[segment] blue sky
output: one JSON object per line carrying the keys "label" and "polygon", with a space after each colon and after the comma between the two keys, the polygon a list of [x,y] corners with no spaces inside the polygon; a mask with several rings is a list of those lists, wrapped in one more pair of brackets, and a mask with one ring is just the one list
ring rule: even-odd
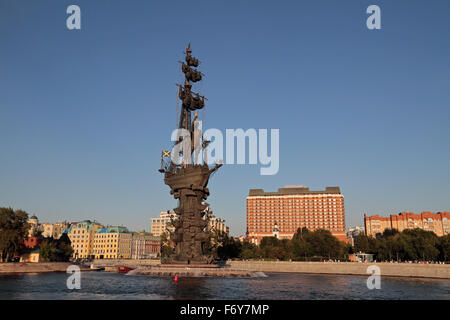
{"label": "blue sky", "polygon": [[[448,1],[209,1],[41,1],[1,0],[0,8],[0,205],[23,209],[45,221],[95,219],[105,224],[124,225],[134,229],[150,229],[150,218],[176,206],[159,172],[160,152],[170,146],[170,134],[176,122],[176,95],[174,83],[183,79],[178,63],[188,42],[202,62],[200,70],[207,75],[198,90],[209,98],[204,116],[203,128],[280,128],[280,170],[276,176],[260,176],[258,165],[223,166],[210,181],[210,202],[217,216],[226,219],[233,235],[245,234],[245,199],[251,187],[274,191],[285,185],[299,184],[321,190],[328,186],[340,186],[345,198],[347,226],[362,225],[362,213],[386,215],[403,211],[450,211],[450,26]],[[65,9],[73,3],[81,7],[81,30],[67,30]],[[373,3],[381,7],[381,30],[368,30],[366,8]]]}

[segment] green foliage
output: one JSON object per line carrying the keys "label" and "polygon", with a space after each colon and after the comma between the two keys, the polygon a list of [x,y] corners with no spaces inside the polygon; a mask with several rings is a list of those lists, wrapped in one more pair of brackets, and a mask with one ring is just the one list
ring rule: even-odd
{"label": "green foliage", "polygon": [[221,238],[217,240],[220,244],[217,249],[217,253],[219,260],[225,260],[234,258],[239,256],[242,250],[242,246],[240,242],[241,241],[236,241],[231,237],[227,236],[229,235],[224,234]]}
{"label": "green foliage", "polygon": [[354,251],[356,252],[371,253],[375,253],[376,251],[376,239],[374,238],[359,234],[361,235],[357,235],[354,239]]}
{"label": "green foliage", "polygon": [[226,259],[238,258],[245,259],[287,260],[304,261],[318,261],[330,259],[344,260],[348,254],[360,252],[374,254],[376,259],[380,261],[389,260],[405,261],[409,260],[448,261],[450,257],[450,235],[438,237],[432,232],[419,229],[411,229],[400,232],[396,230],[387,230],[375,237],[370,237],[363,235],[359,235],[354,238],[354,247],[339,241],[327,230],[321,230],[309,231],[306,227],[298,229],[291,240],[281,240],[275,237],[263,237],[259,246],[248,242],[241,243],[230,238],[225,241],[221,253],[221,258]]}
{"label": "green foliage", "polygon": [[248,260],[249,259],[256,259],[260,257],[260,252],[259,247],[252,243],[248,242],[243,242],[241,246],[241,250],[240,255],[237,256],[237,257]]}
{"label": "green foliage", "polygon": [[56,262],[69,261],[70,257],[72,256],[73,250],[71,246],[71,243],[67,235],[68,234],[63,234],[60,239],[47,238],[41,242],[40,247],[40,257],[41,261],[52,262]]}
{"label": "green foliage", "polygon": [[344,245],[327,230],[323,230],[310,231],[306,228],[298,229],[291,240],[285,239],[281,240],[275,237],[263,237],[259,246],[248,242],[243,242],[231,240],[225,243],[219,256],[224,259],[238,258],[243,259],[256,259],[279,260],[285,261],[290,260],[314,260],[343,258],[344,251]]}
{"label": "green foliage", "polygon": [[43,234],[42,230],[38,229],[35,229],[32,233],[32,237],[36,237],[38,238],[42,237],[42,232]]}
{"label": "green foliage", "polygon": [[424,261],[445,261],[449,259],[449,250],[448,235],[439,238],[435,233],[418,228],[414,229],[407,229],[400,232],[396,230],[386,230],[381,234],[377,234],[376,237],[369,237],[362,235],[355,237],[355,244],[354,251],[375,254],[375,258],[380,261],[388,260],[405,261],[413,261],[417,260]]}
{"label": "green foliage", "polygon": [[440,237],[438,247],[440,252],[439,256],[439,260],[442,261],[449,261],[450,259],[450,234],[447,234],[447,235]]}
{"label": "green foliage", "polygon": [[25,238],[27,236],[30,225],[27,223],[28,215],[25,211],[19,210],[14,210],[11,208],[0,208],[0,261],[7,261],[14,256],[14,254],[20,250],[20,244]]}

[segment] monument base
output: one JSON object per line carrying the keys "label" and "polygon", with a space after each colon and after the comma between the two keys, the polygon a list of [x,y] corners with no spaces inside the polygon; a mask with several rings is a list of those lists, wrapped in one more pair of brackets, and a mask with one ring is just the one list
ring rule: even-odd
{"label": "monument base", "polygon": [[155,266],[157,267],[164,268],[184,268],[182,269],[189,268],[220,268],[219,264],[214,264],[196,263],[192,263],[188,264],[184,263],[165,263],[161,264]]}
{"label": "monument base", "polygon": [[188,265],[174,264],[176,265],[162,264],[160,265],[152,266],[144,269],[138,268],[137,274],[158,277],[170,277],[174,278],[176,276],[179,278],[210,277],[233,278],[250,278],[259,276],[257,273],[249,271],[233,270],[229,268],[222,268],[218,265],[204,265],[206,264],[194,265],[190,264]]}

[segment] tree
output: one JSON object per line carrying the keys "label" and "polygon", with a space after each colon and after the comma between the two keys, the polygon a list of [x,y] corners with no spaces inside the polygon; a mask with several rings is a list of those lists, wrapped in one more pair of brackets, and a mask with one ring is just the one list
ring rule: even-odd
{"label": "tree", "polygon": [[30,226],[27,222],[28,219],[28,215],[25,211],[19,210],[14,211],[12,208],[0,208],[0,261],[9,261],[14,255],[19,250],[21,242],[24,240],[28,233]]}
{"label": "tree", "polygon": [[292,256],[294,260],[307,260],[307,256],[310,256],[309,248],[308,247],[308,243],[303,239],[298,239],[300,238],[294,239],[293,237],[292,242],[293,247],[292,252]]}
{"label": "tree", "polygon": [[41,261],[47,261],[45,262],[52,261],[56,261],[56,250],[57,248],[55,243],[51,241],[47,240],[44,240],[40,245],[40,249],[39,253]]}
{"label": "tree", "polygon": [[343,252],[343,246],[336,237],[333,236],[329,230],[320,229],[310,232],[303,237],[308,245],[309,249],[311,255],[329,259],[334,258],[338,258],[342,256]]}
{"label": "tree", "polygon": [[38,229],[35,229],[32,233],[32,237],[38,237],[38,238],[42,237],[42,232],[43,234],[42,230]]}
{"label": "tree", "polygon": [[301,227],[303,228],[298,228],[296,232],[293,237],[294,241],[295,240],[303,239],[303,235],[305,235],[310,231],[306,228],[308,227]]}
{"label": "tree", "polygon": [[439,255],[440,260],[443,261],[449,261],[450,257],[450,234],[448,234],[439,238],[439,243],[438,248],[440,252]]}
{"label": "tree", "polygon": [[259,246],[262,257],[272,259],[278,259],[278,256],[283,254],[278,249],[274,249],[281,246],[280,240],[278,238],[271,236],[273,237],[264,237],[262,238]]}
{"label": "tree", "polygon": [[226,260],[236,258],[240,256],[242,248],[242,246],[239,240],[235,242],[234,238],[230,237],[226,234],[222,234],[219,238],[220,243],[217,249],[217,253],[219,260]]}
{"label": "tree", "polygon": [[412,255],[415,257],[412,259],[423,260],[434,260],[438,257],[439,251],[437,248],[438,238],[434,232],[430,231],[426,231],[419,228],[414,229],[408,229],[403,231],[402,235],[409,238],[409,240],[412,246]]}
{"label": "tree", "polygon": [[55,262],[69,261],[69,260],[72,255],[73,251],[69,237],[64,233],[59,239],[55,239],[51,237],[46,239],[41,242],[40,247],[40,257],[42,261]]}
{"label": "tree", "polygon": [[372,253],[376,253],[376,243],[377,239],[373,237],[369,237],[365,235],[360,234],[360,235],[355,236],[354,241],[354,252]]}
{"label": "tree", "polygon": [[241,252],[239,257],[242,259],[254,259],[259,257],[260,255],[258,246],[252,243],[245,241],[242,244],[241,248]]}

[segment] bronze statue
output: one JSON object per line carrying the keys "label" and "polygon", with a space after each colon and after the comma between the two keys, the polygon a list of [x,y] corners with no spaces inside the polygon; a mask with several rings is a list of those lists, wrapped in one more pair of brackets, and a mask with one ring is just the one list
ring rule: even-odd
{"label": "bronze statue", "polygon": [[[187,130],[191,136],[190,162],[178,164],[172,162],[169,151],[163,151],[162,156],[160,172],[164,173],[164,182],[171,188],[170,192],[178,202],[178,207],[173,209],[178,218],[171,220],[175,230],[170,234],[170,238],[175,244],[175,250],[171,255],[162,258],[162,264],[209,264],[214,262],[216,254],[208,244],[209,238],[208,218],[206,214],[204,201],[210,195],[207,186],[210,177],[222,164],[217,164],[211,169],[206,162],[198,163],[199,148],[206,150],[209,141],[194,136],[198,120],[196,114],[193,122],[191,112],[204,108],[206,98],[192,91],[192,83],[202,80],[202,73],[192,68],[200,64],[199,60],[191,56],[192,49],[188,44],[185,60],[187,64],[182,63],[181,68],[185,76],[184,86],[178,85],[179,91],[178,97],[182,101],[182,105],[178,128]],[[197,139],[201,139],[200,143],[194,143]],[[181,139],[174,144],[183,143]]]}

